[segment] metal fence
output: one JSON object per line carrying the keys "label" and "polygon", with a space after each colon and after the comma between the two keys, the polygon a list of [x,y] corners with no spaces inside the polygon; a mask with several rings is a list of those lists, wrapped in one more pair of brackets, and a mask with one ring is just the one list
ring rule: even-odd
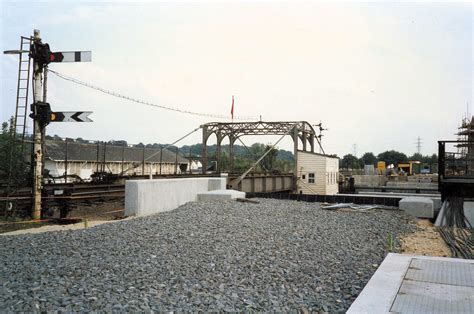
{"label": "metal fence", "polygon": [[474,141],[438,141],[439,155],[439,175],[445,179],[454,178],[474,178]]}

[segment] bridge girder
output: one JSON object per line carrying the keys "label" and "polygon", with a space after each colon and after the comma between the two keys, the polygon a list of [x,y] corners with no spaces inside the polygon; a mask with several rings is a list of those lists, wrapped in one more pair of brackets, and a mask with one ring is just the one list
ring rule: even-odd
{"label": "bridge girder", "polygon": [[253,135],[290,135],[294,143],[294,148],[295,168],[297,163],[298,140],[302,141],[302,150],[306,151],[309,145],[310,152],[314,152],[316,141],[323,152],[321,144],[317,135],[312,125],[305,121],[282,121],[270,122],[259,121],[255,122],[233,122],[229,123],[219,122],[213,122],[201,125],[202,131],[202,170],[204,174],[207,169],[207,142],[210,136],[215,134],[217,139],[217,148],[216,155],[217,163],[216,167],[217,172],[221,172],[221,167],[220,163],[221,157],[221,143],[228,136],[230,144],[230,154],[229,158],[231,171],[232,171],[234,158],[233,153],[233,149],[235,141],[242,136]]}
{"label": "bridge girder", "polygon": [[224,138],[231,135],[238,137],[246,135],[281,135],[290,134],[295,127],[298,129],[298,132],[316,135],[313,127],[307,121],[286,121],[270,122],[258,121],[256,122],[234,122],[230,123],[214,122],[202,125],[201,127],[206,129],[209,135],[220,132]]}

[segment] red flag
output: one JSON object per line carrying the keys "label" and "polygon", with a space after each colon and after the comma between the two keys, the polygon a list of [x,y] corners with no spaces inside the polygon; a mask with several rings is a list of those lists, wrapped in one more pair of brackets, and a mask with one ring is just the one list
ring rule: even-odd
{"label": "red flag", "polygon": [[232,96],[232,100],[231,113],[232,121],[234,117],[234,96]]}

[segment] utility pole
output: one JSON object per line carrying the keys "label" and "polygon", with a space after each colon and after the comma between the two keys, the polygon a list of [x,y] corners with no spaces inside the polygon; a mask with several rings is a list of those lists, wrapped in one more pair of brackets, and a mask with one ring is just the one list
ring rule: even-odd
{"label": "utility pole", "polygon": [[[42,82],[43,88],[43,93],[42,98],[43,103],[47,103],[47,93],[48,73],[48,65],[43,66],[43,84]],[[46,133],[46,127],[42,127],[41,134],[42,152],[44,152],[46,148],[45,149],[46,143],[45,139]],[[42,163],[41,172],[42,176],[44,173],[45,166],[44,159],[44,154],[43,154],[41,162]],[[67,153],[67,141],[66,143],[66,155]]]}
{"label": "utility pole", "polygon": [[352,146],[352,151],[354,156],[357,157],[357,145],[355,142]]}
{"label": "utility pole", "polygon": [[[35,118],[34,123],[33,140],[34,138],[34,152],[33,156],[34,160],[33,197],[32,219],[41,219],[41,211],[42,181],[43,157],[42,140],[43,128],[40,120]],[[35,103],[43,100],[42,69],[37,60],[34,59],[33,88],[34,86],[33,101]],[[40,34],[40,30],[34,30],[34,42],[41,42]]]}
{"label": "utility pole", "polygon": [[420,154],[421,154],[422,140],[418,135],[415,145],[416,144],[417,149],[417,153]]}

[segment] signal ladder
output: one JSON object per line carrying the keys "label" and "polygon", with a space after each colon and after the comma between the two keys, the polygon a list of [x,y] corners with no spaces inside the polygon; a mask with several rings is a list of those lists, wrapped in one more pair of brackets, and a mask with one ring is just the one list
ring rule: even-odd
{"label": "signal ladder", "polygon": [[17,89],[16,106],[13,129],[13,139],[14,141],[18,139],[21,143],[21,152],[23,152],[25,136],[27,127],[28,106],[28,102],[30,78],[30,68],[31,58],[29,55],[32,38],[21,36],[21,40],[19,58],[18,76]]}
{"label": "signal ladder", "polygon": [[31,58],[29,54],[30,52],[30,48],[33,38],[21,36],[21,41],[20,45],[18,73],[17,90],[15,115],[12,122],[11,128],[9,154],[9,161],[8,159],[9,166],[7,186],[7,195],[11,192],[10,188],[13,172],[15,172],[14,165],[18,162],[14,158],[14,152],[18,151],[21,157],[21,161],[25,161],[24,151],[26,131],[27,129],[28,102],[30,79],[30,70]]}

